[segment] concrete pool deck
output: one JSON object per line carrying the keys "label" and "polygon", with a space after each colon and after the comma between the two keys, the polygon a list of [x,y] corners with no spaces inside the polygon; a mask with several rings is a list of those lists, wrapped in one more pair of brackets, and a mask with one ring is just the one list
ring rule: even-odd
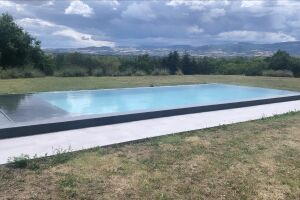
{"label": "concrete pool deck", "polygon": [[53,155],[62,150],[76,151],[100,146],[104,146],[159,136],[188,131],[201,129],[223,125],[259,119],[263,117],[270,117],[275,115],[282,114],[292,111],[300,111],[300,100],[296,101],[269,104],[247,107],[207,112],[174,116],[137,121],[103,126],[64,131],[45,134],[14,138],[0,140],[0,164],[5,164],[9,160],[7,159],[25,154],[31,157],[35,156],[40,157],[47,155]]}

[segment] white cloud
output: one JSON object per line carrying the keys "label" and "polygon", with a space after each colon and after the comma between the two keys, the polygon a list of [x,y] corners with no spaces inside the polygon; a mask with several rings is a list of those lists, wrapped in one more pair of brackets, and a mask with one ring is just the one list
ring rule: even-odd
{"label": "white cloud", "polygon": [[203,31],[205,30],[196,25],[193,26],[191,26],[187,28],[187,32],[193,34],[197,34],[205,32]]}
{"label": "white cloud", "polygon": [[168,4],[166,5],[175,7],[180,6],[186,6],[190,8],[191,9],[198,10],[202,10],[207,6],[212,4],[216,1],[214,0],[201,1],[197,1],[191,0],[192,1],[182,0],[170,0],[170,1],[166,3]]}
{"label": "white cloud", "polygon": [[[100,40],[94,39],[94,36],[90,34],[83,33],[66,26],[55,24],[51,22],[40,19],[27,18],[23,18],[23,19],[16,20],[16,23],[23,26],[24,28],[32,34],[36,36],[42,36],[46,38],[50,38],[54,40],[54,41],[58,39],[57,37],[61,37],[66,38],[63,40],[68,40],[71,45],[72,46],[77,47],[98,46],[108,46],[112,47],[116,45],[114,42]],[[42,33],[44,34],[39,34]],[[55,37],[57,38],[52,38]]]}
{"label": "white cloud", "polygon": [[65,10],[65,14],[73,14],[80,15],[84,17],[91,17],[94,13],[93,9],[88,5],[79,0],[75,0],[70,3],[70,5]]}
{"label": "white cloud", "polygon": [[15,22],[22,26],[27,28],[34,27],[53,27],[58,26],[60,25],[55,25],[55,24],[48,21],[43,20],[39,19],[28,18],[25,18],[21,19],[15,20],[17,21]]}
{"label": "white cloud", "polygon": [[[0,10],[4,9],[12,9],[18,12],[26,11],[25,10],[25,5],[15,3],[15,2],[10,1],[6,1],[0,0]],[[9,10],[5,10],[7,11]]]}
{"label": "white cloud", "polygon": [[128,18],[136,19],[146,21],[150,21],[156,18],[156,16],[155,14],[149,5],[150,4],[144,3],[131,3],[127,8],[122,14],[123,17]]}
{"label": "white cloud", "polygon": [[248,0],[242,0],[241,5],[242,8],[250,8],[254,7],[255,8],[263,6],[264,2],[263,0],[250,0],[252,1]]}
{"label": "white cloud", "polygon": [[15,3],[8,1],[0,1],[0,6],[3,7],[9,7],[14,6]]}
{"label": "white cloud", "polygon": [[93,36],[89,34],[85,34],[74,30],[70,28],[65,28],[65,29],[58,31],[54,32],[53,35],[59,36],[63,36],[69,38],[71,38],[79,44],[83,46],[107,46],[111,47],[115,46],[113,42],[105,41],[101,41],[93,39]]}
{"label": "white cloud", "polygon": [[237,31],[232,31],[219,33],[217,37],[218,37],[219,40],[228,41],[241,42],[245,42],[264,43],[285,42],[292,41],[296,41],[296,38],[287,34],[279,32],[261,32],[251,31],[239,30],[235,30]]}
{"label": "white cloud", "polygon": [[166,4],[166,5],[174,7],[182,6],[186,6],[190,8],[190,9],[197,10],[203,10],[207,8],[207,7],[216,6],[216,5],[220,6],[224,6],[229,4],[229,1],[227,0],[169,0]]}
{"label": "white cloud", "polygon": [[218,18],[226,15],[226,11],[222,8],[214,8],[212,9],[208,12],[203,15],[203,21],[207,22],[211,22],[216,19]]}
{"label": "white cloud", "polygon": [[117,0],[99,0],[95,1],[100,5],[104,5],[105,6],[107,5],[112,7],[114,9],[112,10],[117,10],[120,5],[119,1]]}
{"label": "white cloud", "polygon": [[54,0],[51,0],[46,2],[42,5],[47,6],[53,6],[54,4]]}

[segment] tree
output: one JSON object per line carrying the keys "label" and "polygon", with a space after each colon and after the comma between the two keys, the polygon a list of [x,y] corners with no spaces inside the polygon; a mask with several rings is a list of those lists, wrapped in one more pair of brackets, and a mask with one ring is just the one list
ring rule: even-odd
{"label": "tree", "polygon": [[290,58],[291,58],[289,54],[288,53],[284,51],[278,50],[274,55],[267,59],[267,60],[269,63],[269,68],[273,69],[274,70],[291,70],[290,65]]}
{"label": "tree", "polygon": [[197,73],[200,74],[210,74],[214,73],[215,69],[214,66],[215,65],[211,62],[215,59],[207,57],[204,57],[200,59],[199,60],[197,64]]}
{"label": "tree", "polygon": [[180,59],[179,55],[177,51],[173,51],[175,52],[170,52],[166,60],[165,61],[166,66],[169,70],[171,74],[175,74],[180,68]]}
{"label": "tree", "polygon": [[192,74],[194,73],[193,64],[189,54],[185,53],[183,57],[182,56],[181,66],[182,72],[185,74]]}
{"label": "tree", "polygon": [[23,66],[29,64],[33,64],[34,67],[43,70],[47,68],[47,72],[52,71],[48,69],[49,65],[44,62],[49,61],[49,57],[45,55],[40,46],[41,42],[34,38],[30,36],[30,34],[25,31],[15,23],[12,16],[6,13],[0,16],[0,50],[1,54],[0,59],[0,63],[5,69],[9,67],[18,67]]}
{"label": "tree", "polygon": [[148,54],[144,54],[146,55],[141,55],[137,57],[136,62],[136,69],[144,71],[148,73],[150,73],[153,69],[153,63]]}
{"label": "tree", "polygon": [[295,77],[300,77],[300,59],[298,58],[291,58],[290,64],[291,68],[292,71]]}

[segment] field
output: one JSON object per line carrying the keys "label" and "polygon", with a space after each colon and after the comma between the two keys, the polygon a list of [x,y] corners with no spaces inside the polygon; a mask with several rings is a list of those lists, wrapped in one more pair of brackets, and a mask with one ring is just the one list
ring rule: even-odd
{"label": "field", "polygon": [[207,83],[211,83],[215,82],[236,84],[283,89],[294,90],[300,91],[300,78],[288,78],[266,77],[240,76],[220,75],[188,75],[182,76],[144,76],[110,77],[77,77],[71,78],[53,77],[26,79],[0,79],[0,94],[11,93],[20,93],[33,92],[67,90],[91,89],[108,88],[132,87],[147,86],[167,85],[186,84]]}
{"label": "field", "polygon": [[[160,137],[132,143],[99,148],[72,153],[60,153],[55,156],[42,159],[30,160],[24,160],[0,167],[0,199],[273,199],[300,199],[300,113],[289,113],[289,114],[248,122]],[[0,93],[18,93],[40,91],[104,88],[178,84],[185,84],[211,82],[218,82],[267,87],[300,91],[300,79],[232,76],[167,76],[163,77],[148,77],[58,78],[21,79],[13,80],[0,80]]]}

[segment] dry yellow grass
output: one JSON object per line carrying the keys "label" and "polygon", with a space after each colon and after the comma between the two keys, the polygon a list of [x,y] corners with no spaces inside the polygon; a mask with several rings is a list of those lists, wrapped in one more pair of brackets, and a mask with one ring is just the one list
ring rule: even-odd
{"label": "dry yellow grass", "polygon": [[63,155],[58,155],[62,157],[54,162],[55,157],[39,160],[30,161],[36,168],[15,169],[9,166],[0,166],[0,199],[150,199],[288,199],[300,199],[300,168],[300,113],[293,113],[283,116],[232,125],[157,138],[135,143],[96,149]]}

